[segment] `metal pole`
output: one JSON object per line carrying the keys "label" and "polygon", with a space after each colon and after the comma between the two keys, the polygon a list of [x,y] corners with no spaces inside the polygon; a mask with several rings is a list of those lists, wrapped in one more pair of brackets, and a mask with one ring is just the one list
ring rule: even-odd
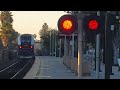
{"label": "metal pole", "polygon": [[65,34],[64,46],[64,55],[66,58],[66,36]]}
{"label": "metal pole", "polygon": [[[118,34],[118,38],[120,34],[119,28],[120,29],[119,21],[120,19],[119,11],[116,11],[116,28],[118,32],[117,36]],[[119,51],[119,56],[118,56],[120,59],[120,48],[119,46],[119,50],[118,53]],[[118,68],[118,71],[120,71],[120,65]]]}
{"label": "metal pole", "polygon": [[[105,17],[105,43],[104,52],[105,56],[104,54],[105,64],[105,79],[110,79],[110,64],[109,66],[110,62],[109,60],[110,58],[108,57],[111,57],[107,54],[109,53],[110,55],[110,52],[107,52],[111,49],[108,49],[109,45],[108,45],[110,41],[108,38],[109,37],[108,33],[109,33],[108,29],[109,31],[108,24],[109,26],[108,22],[109,24],[108,20],[108,16],[109,12],[107,10]],[[109,41],[108,42],[108,40],[109,40]]]}
{"label": "metal pole", "polygon": [[[101,72],[100,67],[101,66],[101,58],[102,58],[100,54],[101,52],[100,46],[99,46],[99,72]],[[101,12],[99,11],[97,12],[97,16],[99,16],[100,18]],[[99,45],[100,45],[101,42],[100,39],[101,39],[101,36],[99,36],[99,39],[98,40],[99,40]],[[100,35],[101,35],[101,34]]]}
{"label": "metal pole", "polygon": [[100,51],[100,34],[97,34],[96,37],[96,79],[99,79],[99,63],[100,65],[99,61]]}
{"label": "metal pole", "polygon": [[55,58],[56,56],[56,31],[55,33]]}
{"label": "metal pole", "polygon": [[53,33],[52,44],[52,56],[54,56],[54,31],[53,29]]}
{"label": "metal pole", "polygon": [[100,11],[98,11],[97,14],[97,16],[100,16]]}
{"label": "metal pole", "polygon": [[61,57],[61,38],[60,40],[60,44],[59,53],[59,57]]}
{"label": "metal pole", "polygon": [[83,25],[82,27],[83,21],[83,19],[85,15],[82,13],[78,13],[77,18],[78,16],[78,79],[82,79],[82,63],[83,59],[82,55],[83,57],[82,53],[83,54],[82,47],[82,43],[83,39],[82,36],[83,30],[82,32],[83,28]]}
{"label": "metal pole", "polygon": [[53,56],[53,31],[51,31],[51,56]]}
{"label": "metal pole", "polygon": [[106,11],[105,18],[105,45],[104,52],[105,56],[104,54],[105,64],[105,79],[109,79],[110,78],[108,73],[107,71],[107,67],[106,63],[107,65],[106,60],[106,33],[107,25],[107,21],[108,15],[107,17],[107,13]]}
{"label": "metal pole", "polygon": [[50,31],[50,57],[51,55],[51,29]]}
{"label": "metal pole", "polygon": [[70,40],[69,42],[69,36],[67,37],[66,35],[66,56],[69,56],[69,44]]}
{"label": "metal pole", "polygon": [[72,35],[72,58],[74,61],[74,32]]}
{"label": "metal pole", "polygon": [[[118,35],[119,38],[120,34],[120,30],[119,32],[120,28],[119,22],[120,23],[118,20],[118,32],[119,30]],[[119,19],[120,21],[120,12],[118,12]],[[119,48],[119,59],[120,57],[120,46]],[[120,70],[120,65],[118,70],[119,72]]]}

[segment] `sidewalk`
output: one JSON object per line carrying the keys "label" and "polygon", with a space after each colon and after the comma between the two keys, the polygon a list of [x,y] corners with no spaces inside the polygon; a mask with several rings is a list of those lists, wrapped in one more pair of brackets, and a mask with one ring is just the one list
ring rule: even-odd
{"label": "sidewalk", "polygon": [[[110,75],[110,79],[120,79],[120,71],[118,71],[118,66],[112,66],[112,71],[114,74],[115,75]],[[105,79],[105,65],[103,64],[101,64],[101,71],[103,72],[99,72],[99,79]],[[91,76],[85,77],[82,78],[84,79],[97,79],[96,76],[96,70],[93,70],[93,66],[91,69]]]}
{"label": "sidewalk", "polygon": [[73,74],[70,69],[69,71],[63,63],[63,58],[54,57],[50,56],[37,56],[35,62],[30,70],[23,79],[77,79],[77,77],[74,72]]}
{"label": "sidewalk", "polygon": [[[70,72],[72,71],[66,67],[63,63],[63,58],[48,56],[37,56],[35,62],[32,67],[23,79],[78,79],[78,76],[74,73]],[[114,66],[112,67],[114,75],[112,75],[111,74],[110,79],[120,79],[120,71],[118,71],[118,67],[116,66]],[[93,68],[91,65],[91,75],[89,76],[82,76],[82,79],[97,79],[96,76],[96,72],[97,71],[93,70],[94,66],[93,64]],[[101,68],[102,72],[99,72],[99,79],[105,79],[105,68],[104,64],[101,64]]]}

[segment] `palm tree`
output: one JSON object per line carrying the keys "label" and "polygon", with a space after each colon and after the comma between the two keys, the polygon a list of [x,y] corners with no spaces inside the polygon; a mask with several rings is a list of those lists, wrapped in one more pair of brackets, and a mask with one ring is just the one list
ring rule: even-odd
{"label": "palm tree", "polygon": [[1,11],[0,17],[1,23],[1,32],[0,30],[1,35],[0,36],[2,40],[3,45],[5,48],[8,44],[8,38],[9,40],[12,36],[12,34],[11,34],[13,31],[12,23],[13,21],[12,16],[10,11]]}

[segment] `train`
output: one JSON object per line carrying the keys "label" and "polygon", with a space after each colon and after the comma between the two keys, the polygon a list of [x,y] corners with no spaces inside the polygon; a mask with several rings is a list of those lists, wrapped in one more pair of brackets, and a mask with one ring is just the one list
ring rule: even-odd
{"label": "train", "polygon": [[35,39],[33,35],[31,34],[21,34],[18,38],[18,44],[17,55],[18,59],[35,59],[34,49]]}

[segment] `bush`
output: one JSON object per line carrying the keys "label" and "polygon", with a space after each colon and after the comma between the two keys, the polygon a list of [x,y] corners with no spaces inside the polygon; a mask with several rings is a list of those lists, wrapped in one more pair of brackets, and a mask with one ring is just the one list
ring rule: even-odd
{"label": "bush", "polygon": [[3,46],[2,41],[0,37],[0,50]]}
{"label": "bush", "polygon": [[36,50],[37,55],[41,55],[40,56],[42,55],[41,50],[37,49]]}

